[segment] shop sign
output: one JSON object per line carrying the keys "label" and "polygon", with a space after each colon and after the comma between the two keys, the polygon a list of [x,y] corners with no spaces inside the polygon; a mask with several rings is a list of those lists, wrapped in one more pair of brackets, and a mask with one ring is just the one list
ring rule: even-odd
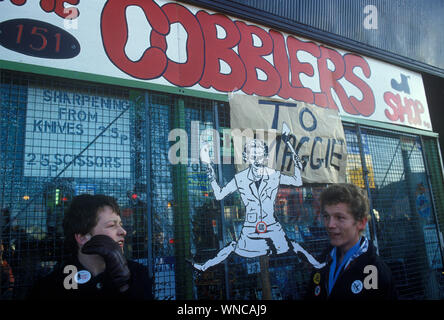
{"label": "shop sign", "polygon": [[[323,108],[338,110],[341,115],[373,120],[431,130],[431,123],[421,74],[353,53],[334,48],[216,12],[173,1],[149,0],[119,0],[25,1],[0,1],[1,18],[0,23],[0,54],[2,60],[152,83],[214,93],[235,93],[303,102]],[[66,48],[66,57],[56,56],[57,49]],[[72,53],[67,51],[67,43],[71,44]],[[58,31],[62,27],[68,35]],[[27,19],[26,24],[16,19]],[[42,54],[51,51],[52,56]]]}
{"label": "shop sign", "polygon": [[167,256],[163,257],[156,257],[154,265],[154,275],[156,292],[156,300],[176,300],[176,291],[175,284],[174,280],[176,276],[175,272],[176,266],[176,261],[174,256]]}
{"label": "shop sign", "polygon": [[75,195],[85,194],[89,194],[92,195],[96,194],[97,186],[94,184],[77,184],[75,187]]}
{"label": "shop sign", "polygon": [[24,176],[45,177],[106,178],[129,178],[131,173],[129,129],[130,128],[129,101],[109,96],[99,96],[64,90],[56,90],[48,88],[29,87],[26,118]]}

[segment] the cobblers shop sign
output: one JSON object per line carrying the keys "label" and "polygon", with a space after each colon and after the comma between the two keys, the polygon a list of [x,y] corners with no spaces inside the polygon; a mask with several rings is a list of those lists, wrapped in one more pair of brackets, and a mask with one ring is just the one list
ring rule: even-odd
{"label": "the cobblers shop sign", "polygon": [[266,97],[295,100],[325,108],[339,110],[340,114],[431,130],[430,119],[421,75],[398,67],[291,35],[218,13],[172,1],[134,0],[97,0],[93,1],[77,0],[46,0],[34,1],[2,0],[0,4],[0,57],[2,64],[9,61],[147,82],[217,93],[235,92]]}

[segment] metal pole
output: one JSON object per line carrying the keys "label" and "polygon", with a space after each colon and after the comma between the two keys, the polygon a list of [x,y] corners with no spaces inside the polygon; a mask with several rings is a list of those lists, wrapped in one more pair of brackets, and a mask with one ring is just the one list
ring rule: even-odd
{"label": "metal pole", "polygon": [[369,201],[369,207],[371,218],[371,237],[378,252],[378,244],[376,230],[376,225],[375,218],[373,210],[373,202],[370,188],[369,184],[368,177],[369,172],[366,163],[364,149],[362,143],[362,138],[360,124],[356,124],[356,130],[357,136],[360,155],[363,172],[363,176],[366,189]]}
{"label": "metal pole", "polygon": [[145,119],[145,128],[146,132],[145,143],[146,160],[145,158],[146,174],[146,195],[147,217],[147,243],[148,259],[148,263],[149,275],[153,278],[153,264],[152,241],[152,214],[151,191],[151,142],[150,125],[149,102],[149,96],[146,90],[144,95]]}
{"label": "metal pole", "polygon": [[[422,136],[420,136],[420,141],[422,153],[423,160],[425,168],[427,178],[427,182],[433,209],[434,220],[436,228],[438,239],[440,244],[440,248],[441,260],[444,264],[443,244],[442,240],[442,233],[440,232],[439,223],[437,216],[438,211],[437,210],[436,203],[433,195],[432,188],[431,178],[430,177],[431,175],[428,164],[425,154],[425,151],[424,144]],[[440,153],[439,154],[441,165],[440,167],[442,171],[442,161]],[[438,148],[438,153],[439,151],[439,143],[435,146]]]}
{"label": "metal pole", "polygon": [[[225,226],[224,205],[224,201],[223,199],[219,201],[220,207],[221,219],[222,239],[222,243],[218,244],[221,250],[226,244],[226,230]],[[222,164],[222,156],[220,150],[220,143],[214,146],[215,148],[215,155],[217,155],[218,159],[217,165],[218,169],[218,180],[221,185],[223,183]],[[230,296],[228,270],[228,264],[226,259],[224,262],[225,290],[225,295],[227,300],[229,300]],[[215,127],[218,135],[220,131],[218,112],[218,102],[214,100],[213,107]],[[213,141],[219,141],[219,139],[213,139]]]}

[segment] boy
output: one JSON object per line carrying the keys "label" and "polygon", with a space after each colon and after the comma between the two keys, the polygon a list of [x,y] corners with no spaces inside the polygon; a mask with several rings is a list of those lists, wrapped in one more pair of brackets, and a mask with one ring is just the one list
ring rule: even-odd
{"label": "boy", "polygon": [[369,208],[368,199],[361,189],[351,184],[335,184],[324,190],[320,197],[322,215],[332,248],[326,258],[326,266],[320,270],[313,273],[311,277],[307,293],[307,299],[326,300],[357,300],[380,299],[395,299],[396,295],[390,270],[384,262],[380,259],[372,242],[363,235],[369,216]]}

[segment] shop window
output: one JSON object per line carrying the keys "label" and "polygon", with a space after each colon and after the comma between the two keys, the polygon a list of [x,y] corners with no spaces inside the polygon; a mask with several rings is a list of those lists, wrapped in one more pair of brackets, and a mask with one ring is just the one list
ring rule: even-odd
{"label": "shop window", "polygon": [[[2,71],[0,91],[1,97],[1,136],[0,183],[1,187],[0,204],[8,218],[2,217],[2,237],[4,244],[3,258],[7,259],[15,278],[12,299],[23,299],[34,280],[48,273],[56,263],[65,260],[65,251],[62,225],[64,213],[74,195],[83,193],[106,194],[115,197],[122,208],[122,220],[127,233],[126,252],[129,257],[147,264],[147,223],[143,222],[146,215],[146,191],[142,180],[144,167],[143,158],[147,148],[139,141],[144,141],[144,123],[137,118],[141,107],[132,100],[128,90],[67,80]],[[127,197],[127,192],[139,194],[136,199]]]}
{"label": "shop window", "polygon": [[[4,248],[3,256],[11,266],[15,279],[12,291],[2,287],[0,293],[8,292],[10,298],[22,299],[35,279],[47,273],[65,257],[63,235],[61,227],[64,211],[74,196],[83,193],[104,193],[115,197],[122,209],[122,220],[127,233],[125,253],[128,257],[149,266],[155,279],[154,292],[156,299],[224,299],[255,300],[269,296],[273,299],[302,299],[312,267],[304,258],[291,252],[254,258],[246,258],[232,254],[223,262],[203,272],[194,271],[191,261],[207,261],[230,243],[238,239],[245,220],[245,207],[238,192],[217,201],[210,186],[205,165],[198,161],[201,141],[220,141],[222,165],[215,165],[215,173],[220,185],[228,183],[236,172],[232,150],[225,143],[224,129],[230,128],[230,109],[228,103],[164,93],[136,90],[13,72],[2,70],[0,83],[1,123],[0,194],[2,237]],[[347,181],[366,189],[371,199],[372,220],[365,234],[376,242],[380,255],[393,270],[401,299],[426,299],[439,297],[441,293],[442,250],[439,239],[442,228],[442,169],[436,139],[386,130],[344,124],[347,147]],[[329,241],[320,217],[319,195],[326,185],[305,184],[301,187],[281,187],[276,196],[274,212],[289,240],[299,243],[319,260],[324,258]],[[176,148],[183,138],[180,150]]]}

